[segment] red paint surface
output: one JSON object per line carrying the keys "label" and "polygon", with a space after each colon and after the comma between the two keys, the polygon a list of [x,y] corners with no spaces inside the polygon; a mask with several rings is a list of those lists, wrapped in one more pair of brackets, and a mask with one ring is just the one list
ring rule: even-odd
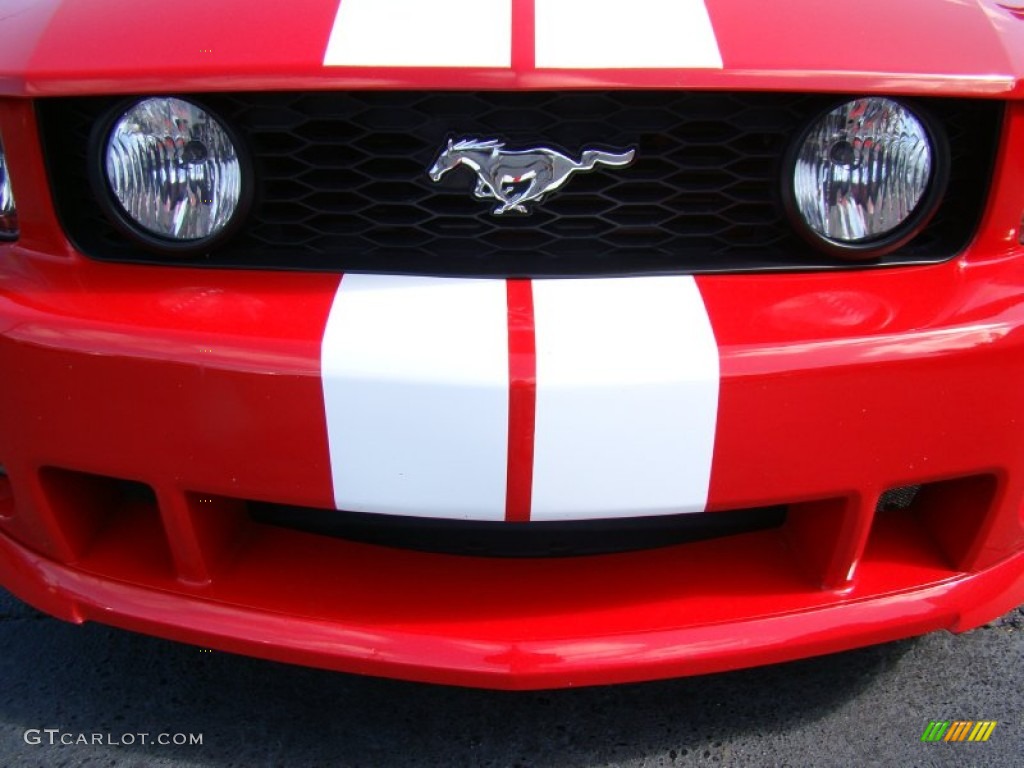
{"label": "red paint surface", "polygon": [[530,280],[507,280],[508,309],[510,390],[509,388],[509,421],[506,520],[512,522],[527,522],[530,518],[531,511],[536,405],[536,349],[532,289]]}
{"label": "red paint surface", "polygon": [[535,0],[512,0],[512,35],[511,39],[512,53],[512,69],[518,73],[529,72],[535,68]]}
{"label": "red paint surface", "polygon": [[777,6],[763,6],[744,0],[708,0],[706,7],[719,40],[725,68],[735,70],[772,69],[809,72],[831,70],[852,73],[874,71],[879,73],[963,76],[973,73],[1011,71],[1007,53],[981,6],[952,0],[902,0],[895,2],[824,3],[817,0],[789,0]]}
{"label": "red paint surface", "polygon": [[[323,57],[338,5],[336,0],[305,0],[300,10],[282,14],[280,6],[233,0],[212,5],[196,0],[159,5],[114,3],[109,0],[44,0],[5,20],[5,37],[16,42],[0,49],[0,93],[17,94],[121,93],[240,89],[375,88],[535,88],[668,87],[748,89],[825,90],[901,93],[924,92],[972,95],[1021,94],[1024,65],[1024,30],[1010,12],[989,1],[977,5],[949,0],[866,0],[855,7],[812,0],[793,0],[784,11],[745,0],[709,0],[707,4],[725,65],[723,70],[615,70],[545,71],[529,67],[532,2],[515,0],[512,13],[514,66],[507,69],[391,69],[323,67]],[[443,36],[443,19],[436,29],[423,32]]]}

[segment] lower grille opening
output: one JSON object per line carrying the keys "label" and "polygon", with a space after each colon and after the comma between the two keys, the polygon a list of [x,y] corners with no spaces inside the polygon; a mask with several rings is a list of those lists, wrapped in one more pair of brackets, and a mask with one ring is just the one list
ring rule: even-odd
{"label": "lower grille opening", "polygon": [[[70,569],[119,584],[133,584],[158,591],[160,607],[168,594],[272,614],[302,617],[359,629],[359,637],[374,639],[374,627],[414,632],[421,626],[448,637],[564,640],[568,617],[579,636],[605,637],[735,622],[887,597],[950,581],[972,567],[971,553],[992,514],[997,478],[984,475],[924,483],[918,491],[889,496],[878,512],[867,494],[665,517],[547,523],[485,523],[372,515],[268,503],[195,491],[160,490],[122,479],[48,467],[40,471],[43,511],[68,543]],[[868,535],[866,550],[860,553],[858,530]],[[33,478],[11,473],[30,488]],[[969,546],[959,552],[952,547],[961,539]]]}
{"label": "lower grille opening", "polygon": [[52,467],[40,469],[39,477],[49,509],[76,558],[105,573],[118,574],[157,570],[168,575],[174,573],[155,494],[151,486],[135,481]]}
{"label": "lower grille opening", "polygon": [[891,488],[880,497],[876,510],[869,547],[887,531],[902,528],[912,531],[922,540],[929,542],[931,550],[948,566],[956,570],[970,570],[976,544],[994,502],[997,485],[995,477],[988,475],[977,475],[955,479]]}
{"label": "lower grille opening", "polygon": [[786,507],[776,506],[732,511],[614,519],[512,523],[497,521],[473,521],[408,517],[289,506],[266,503],[249,503],[249,514],[254,521],[299,531],[388,547],[435,553],[490,557],[511,557],[515,558],[584,556],[651,549],[782,527],[786,516]]}

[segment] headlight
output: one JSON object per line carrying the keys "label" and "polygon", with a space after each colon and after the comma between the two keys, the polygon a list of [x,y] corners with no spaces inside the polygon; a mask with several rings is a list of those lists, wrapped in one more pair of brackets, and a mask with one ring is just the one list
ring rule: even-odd
{"label": "headlight", "polygon": [[900,247],[916,235],[935,211],[944,189],[947,165],[944,148],[924,119],[899,102],[887,98],[867,97],[846,102],[816,119],[798,139],[791,156],[784,195],[794,221],[803,234],[821,249],[846,258],[874,258]]}
{"label": "headlight", "polygon": [[2,140],[0,140],[0,239],[12,239],[18,235],[18,228],[16,211],[11,183],[3,147]]}
{"label": "headlight", "polygon": [[204,108],[180,98],[162,97],[140,100],[118,115],[103,139],[98,172],[104,190],[97,190],[108,205],[108,212],[138,239],[156,250],[182,252],[203,250],[222,237],[240,220],[248,184],[239,149],[223,124]]}

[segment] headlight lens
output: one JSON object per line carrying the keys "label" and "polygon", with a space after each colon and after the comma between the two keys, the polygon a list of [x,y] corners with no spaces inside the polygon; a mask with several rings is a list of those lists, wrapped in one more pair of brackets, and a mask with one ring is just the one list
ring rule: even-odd
{"label": "headlight lens", "polygon": [[934,142],[923,121],[905,106],[891,99],[870,97],[852,100],[830,111],[810,126],[798,147],[792,169],[792,200],[800,222],[821,247],[855,256],[878,256],[909,241],[932,212],[938,201],[937,167],[939,160]]}
{"label": "headlight lens", "polygon": [[16,236],[18,232],[18,225],[13,193],[2,141],[0,139],[0,238],[8,239]]}
{"label": "headlight lens", "polygon": [[208,111],[184,99],[164,97],[140,100],[116,120],[106,139],[103,168],[107,183],[128,222],[136,232],[153,245],[171,248],[175,245],[189,247],[204,246],[224,232],[238,214],[243,190],[242,169],[238,151],[224,127]]}

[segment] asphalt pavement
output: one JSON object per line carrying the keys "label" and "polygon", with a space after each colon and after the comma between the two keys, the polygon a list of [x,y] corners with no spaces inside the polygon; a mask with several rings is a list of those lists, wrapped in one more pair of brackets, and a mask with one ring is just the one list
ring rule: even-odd
{"label": "asphalt pavement", "polygon": [[[261,766],[463,766],[591,768],[601,766],[1024,766],[1024,607],[983,628],[958,636],[943,633],[836,655],[758,669],[645,684],[527,693],[491,692],[357,677],[213,652],[91,624],[74,626],[43,616],[0,589],[0,766],[67,766],[204,766],[254,768]],[[922,734],[931,720],[997,721],[988,742],[921,742]]]}

